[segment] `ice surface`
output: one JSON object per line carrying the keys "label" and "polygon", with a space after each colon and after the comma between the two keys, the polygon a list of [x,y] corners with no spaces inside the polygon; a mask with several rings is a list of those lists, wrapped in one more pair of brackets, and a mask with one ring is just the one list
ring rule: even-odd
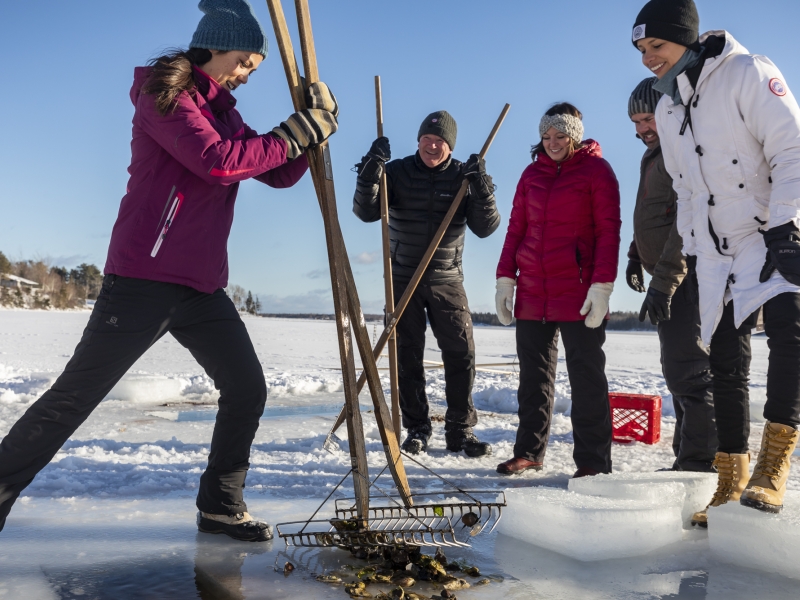
{"label": "ice surface", "polygon": [[716,490],[717,474],[666,471],[653,473],[618,473],[571,479],[568,484],[568,489],[574,492],[609,498],[626,498],[647,500],[658,494],[662,485],[671,484],[681,485],[686,492],[682,510],[683,525],[689,528],[692,515],[706,506]]}
{"label": "ice surface", "polygon": [[797,555],[800,550],[800,492],[787,491],[784,500],[784,507],[780,514],[770,514],[746,507],[736,501],[708,510],[710,547],[715,556],[725,561],[746,567],[754,568],[800,580],[800,562]]}
{"label": "ice surface", "polygon": [[607,498],[576,493],[559,489],[540,487],[506,490],[508,506],[504,511],[499,527],[504,534],[582,561],[592,561],[637,556],[681,540],[682,534],[681,510],[685,494],[679,485],[663,486],[661,497],[645,499]]}

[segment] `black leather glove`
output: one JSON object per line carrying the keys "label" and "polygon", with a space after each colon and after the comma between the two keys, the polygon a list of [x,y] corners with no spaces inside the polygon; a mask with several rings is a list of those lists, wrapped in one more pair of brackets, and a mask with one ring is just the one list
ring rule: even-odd
{"label": "black leather glove", "polygon": [[472,184],[480,180],[486,176],[485,160],[477,154],[472,154],[465,163],[463,169],[463,174]]}
{"label": "black leather glove", "polygon": [[670,320],[670,312],[671,296],[664,293],[652,287],[649,287],[639,315],[639,321],[644,322],[645,316],[649,316],[651,324],[656,325],[660,322]]}
{"label": "black leather glove", "polygon": [[765,244],[767,248],[766,260],[759,277],[761,283],[766,282],[772,275],[776,269],[789,282],[795,285],[800,285],[800,233],[792,221],[763,232]]}
{"label": "black leather glove", "polygon": [[633,290],[640,293],[646,292],[646,288],[644,286],[644,274],[641,262],[637,260],[630,259],[626,269],[626,281],[628,286]]}
{"label": "black leather glove", "polygon": [[377,161],[387,162],[391,159],[391,155],[389,139],[386,137],[378,137],[372,144],[367,156]]}

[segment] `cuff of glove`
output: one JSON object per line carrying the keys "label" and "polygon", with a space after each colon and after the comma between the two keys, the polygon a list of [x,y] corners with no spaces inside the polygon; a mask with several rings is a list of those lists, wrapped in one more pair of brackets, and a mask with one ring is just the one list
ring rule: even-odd
{"label": "cuff of glove", "polygon": [[610,296],[613,291],[614,287],[614,282],[608,282],[606,283],[595,283],[591,284],[590,289],[591,290],[601,291],[606,293]]}
{"label": "cuff of glove", "polygon": [[501,277],[496,280],[496,289],[500,289],[508,287],[512,288],[516,286],[516,280],[512,278],[506,277]]}

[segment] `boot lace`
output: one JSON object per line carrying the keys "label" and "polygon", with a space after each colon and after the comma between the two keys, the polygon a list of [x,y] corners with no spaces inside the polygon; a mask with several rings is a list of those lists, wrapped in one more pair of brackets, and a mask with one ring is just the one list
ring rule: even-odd
{"label": "boot lace", "polygon": [[777,431],[773,430],[768,424],[764,431],[764,441],[762,449],[759,455],[757,463],[754,469],[753,478],[763,475],[774,481],[780,477],[784,461],[788,460],[788,454],[798,436],[798,430],[784,427]]}
{"label": "boot lace", "polygon": [[735,460],[731,457],[716,456],[713,462],[713,466],[717,471],[719,475],[717,489],[713,497],[712,503],[716,502],[719,504],[727,503],[733,493],[735,485],[739,478],[735,474]]}

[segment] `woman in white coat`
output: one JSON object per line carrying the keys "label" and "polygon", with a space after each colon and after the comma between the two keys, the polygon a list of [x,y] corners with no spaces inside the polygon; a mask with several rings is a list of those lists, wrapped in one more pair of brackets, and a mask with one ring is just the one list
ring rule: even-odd
{"label": "woman in white coat", "polygon": [[[780,512],[789,472],[789,459],[797,441],[800,422],[800,231],[800,108],[777,67],[766,57],[751,54],[726,31],[711,31],[699,37],[699,20],[693,0],[650,0],[639,13],[633,28],[633,43],[642,54],[643,64],[660,79],[656,87],[665,94],[655,112],[666,166],[678,196],[677,226],[687,255],[697,255],[702,340],[711,346],[716,415],[720,444],[716,461],[720,482],[709,507],[733,501],[768,512]],[[747,442],[750,410],[745,406],[725,395],[724,378],[736,373],[746,381],[750,361],[749,338],[746,333],[762,305],[770,352],[767,382],[766,423],[758,461],[750,477]],[[730,331],[739,331],[739,349],[727,347],[728,358],[714,357],[719,335],[730,337]],[[705,524],[706,510],[694,516],[696,524]]]}

